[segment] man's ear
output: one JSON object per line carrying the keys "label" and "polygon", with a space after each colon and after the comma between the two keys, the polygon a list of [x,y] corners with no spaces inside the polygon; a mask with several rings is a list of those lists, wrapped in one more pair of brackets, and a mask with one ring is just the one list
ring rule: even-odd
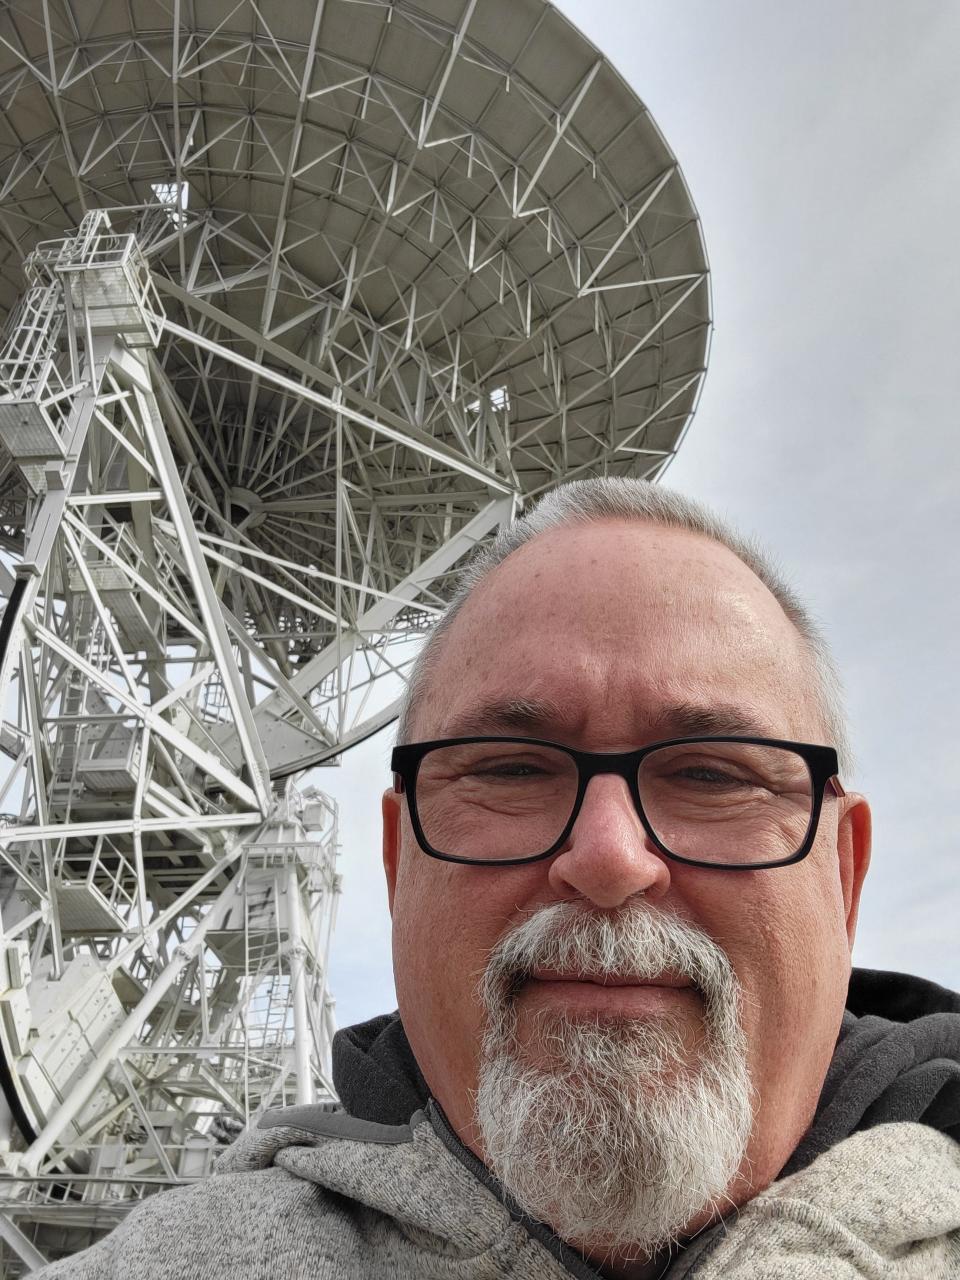
{"label": "man's ear", "polygon": [[387,883],[389,909],[392,917],[399,864],[400,852],[400,837],[402,802],[400,794],[391,787],[384,792],[382,798],[382,816],[383,822],[382,853],[384,869]]}
{"label": "man's ear", "polygon": [[855,936],[862,887],[870,863],[872,822],[869,804],[861,794],[849,792],[838,800],[841,807],[838,825],[838,848],[839,866],[849,944],[852,950]]}

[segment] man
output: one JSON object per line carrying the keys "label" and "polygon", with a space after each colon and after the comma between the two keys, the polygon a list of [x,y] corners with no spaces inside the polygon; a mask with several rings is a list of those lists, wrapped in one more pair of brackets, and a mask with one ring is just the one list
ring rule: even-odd
{"label": "man", "polygon": [[384,795],[384,846],[399,1012],[338,1034],[333,1071],[343,1105],[270,1112],[223,1156],[218,1174],[202,1185],[152,1198],[98,1247],[41,1273],[47,1277],[491,1277],[751,1278],[756,1277],[960,1277],[960,997],[924,980],[849,967],[869,849],[868,803],[841,783],[848,750],[832,662],[805,609],[753,548],[696,505],[644,482],[596,480],[561,487],[477,560],[418,664],[401,721],[393,787]]}

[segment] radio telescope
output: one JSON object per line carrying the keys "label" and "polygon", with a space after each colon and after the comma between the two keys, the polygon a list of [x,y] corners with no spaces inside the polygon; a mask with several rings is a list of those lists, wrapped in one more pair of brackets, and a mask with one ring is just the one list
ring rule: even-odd
{"label": "radio telescope", "polygon": [[249,0],[10,1],[0,14],[0,483],[0,1073],[0,1261],[10,1277],[88,1244],[151,1191],[206,1176],[223,1137],[273,1105],[328,1096],[333,1012],[325,974],[339,886],[335,806],[302,777],[392,721],[404,673],[464,557],[530,499],[566,478],[599,474],[659,477],[678,446],[700,393],[709,335],[709,281],[699,222],[676,161],[644,107],[597,50],[544,0],[295,0],[267,7]]}

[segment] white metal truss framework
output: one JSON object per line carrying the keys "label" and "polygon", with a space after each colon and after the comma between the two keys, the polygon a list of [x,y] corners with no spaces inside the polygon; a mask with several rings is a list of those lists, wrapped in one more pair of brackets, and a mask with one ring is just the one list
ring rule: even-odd
{"label": "white metal truss framework", "polygon": [[327,1091],[332,1015],[325,968],[338,888],[335,813],[319,792],[296,790],[293,780],[391,721],[404,674],[465,555],[529,499],[564,479],[595,474],[660,476],[678,446],[699,394],[709,335],[709,281],[698,221],[675,160],[644,108],[602,57],[543,0],[296,1],[266,10],[252,0],[177,0],[170,11],[147,0],[0,3],[0,303],[10,313],[0,354],[0,545],[5,555],[0,682],[0,1050],[12,1112],[6,1180],[0,1183],[0,1256],[10,1274],[84,1243],[155,1187],[206,1175],[219,1134],[270,1105]]}
{"label": "white metal truss framework", "polygon": [[[130,1204],[152,1188],[206,1175],[221,1133],[276,1103],[328,1095],[332,1012],[324,981],[338,889],[335,812],[323,797],[273,782],[254,712],[253,683],[276,688],[276,665],[224,604],[215,579],[224,556],[200,542],[189,489],[171,447],[173,408],[157,394],[150,354],[159,337],[163,313],[134,234],[115,232],[106,213],[91,212],[73,237],[41,243],[26,262],[28,289],[0,347],[0,438],[27,484],[26,539],[5,612],[0,843],[0,908],[2,912],[0,1044],[9,1117],[20,1128],[20,1150],[8,1156],[3,1194],[5,1242],[25,1263],[40,1242],[68,1252],[112,1220],[103,1205]],[[285,598],[304,610],[310,602],[289,590]],[[236,763],[221,742],[237,743]]]}

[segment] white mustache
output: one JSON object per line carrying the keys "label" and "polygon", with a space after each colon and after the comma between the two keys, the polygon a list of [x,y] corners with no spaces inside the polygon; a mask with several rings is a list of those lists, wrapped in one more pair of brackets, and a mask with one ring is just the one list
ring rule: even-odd
{"label": "white mustache", "polygon": [[739,987],[729,958],[719,945],[700,930],[675,916],[640,903],[629,904],[614,914],[587,909],[575,902],[562,902],[543,907],[500,939],[491,951],[481,982],[481,997],[488,1012],[503,1011],[529,977],[543,969],[594,979],[616,978],[647,983],[666,973],[686,978],[703,996],[709,1014],[730,1003],[731,990]]}

